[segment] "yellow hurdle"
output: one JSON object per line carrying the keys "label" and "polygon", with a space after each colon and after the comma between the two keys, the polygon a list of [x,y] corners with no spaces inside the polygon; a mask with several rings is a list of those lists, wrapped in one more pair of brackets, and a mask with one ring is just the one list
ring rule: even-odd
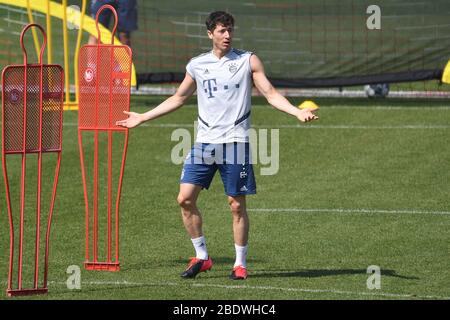
{"label": "yellow hurdle", "polygon": [[[34,44],[36,52],[36,56],[39,57],[40,49],[40,45],[37,36],[37,32],[35,28],[32,28],[32,34],[34,42]],[[30,0],[27,0],[27,10],[29,22],[31,24],[35,24],[34,19],[32,15],[32,11],[30,5]]]}
{"label": "yellow hurdle", "polygon": [[50,0],[46,0],[46,19],[47,47],[47,62],[48,64],[52,64],[52,38],[51,15],[50,4]]}
{"label": "yellow hurdle", "polygon": [[[92,35],[97,36],[97,30],[95,24],[95,20],[86,14],[87,0],[82,0],[82,7],[80,13],[79,11],[67,6],[67,0],[63,0],[59,3],[48,0],[0,0],[0,3],[12,6],[24,8],[27,10],[29,22],[34,24],[34,19],[32,14],[33,10],[46,14],[47,50],[47,58],[48,64],[52,64],[52,28],[51,17],[60,18],[63,22],[63,40],[65,80],[65,93],[64,110],[78,110],[78,55],[81,45],[83,31],[87,32]],[[74,55],[73,68],[73,82],[76,94],[73,102],[70,98],[70,84],[69,50],[69,40],[67,26],[68,16],[80,17],[70,22],[78,28],[78,32]],[[102,39],[111,39],[111,32],[106,28],[99,24]],[[38,56],[40,48],[36,30],[32,29],[34,45]],[[136,73],[134,64],[132,64],[131,86],[136,86]],[[115,42],[120,43],[116,36]]]}

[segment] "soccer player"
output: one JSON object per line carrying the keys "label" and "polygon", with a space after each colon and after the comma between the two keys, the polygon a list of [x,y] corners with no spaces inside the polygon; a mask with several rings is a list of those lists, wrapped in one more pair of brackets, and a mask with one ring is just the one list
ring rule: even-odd
{"label": "soccer player", "polygon": [[198,109],[198,132],[195,144],[185,160],[181,176],[179,194],[177,199],[181,209],[184,226],[190,236],[197,255],[192,259],[181,276],[185,278],[193,278],[199,273],[211,269],[213,262],[207,251],[205,237],[202,231],[202,218],[196,203],[202,189],[208,189],[216,171],[220,173],[233,218],[233,230],[236,254],[236,259],[230,277],[235,280],[247,279],[247,265],[246,261],[248,246],[249,220],[246,209],[246,195],[256,194],[256,185],[252,165],[249,159],[249,137],[252,84],[256,87],[273,107],[295,117],[303,123],[319,118],[309,109],[300,109],[294,106],[275,89],[266,77],[261,60],[252,52],[237,50],[232,47],[234,19],[229,13],[218,11],[210,14],[206,21],[207,33],[212,42],[212,50],[191,59],[186,68],[186,75],[175,94],[147,113],[123,112],[129,116],[126,120],[117,121],[117,125],[129,128],[133,128],[146,121],[152,120],[174,111],[182,106],[197,89]]}

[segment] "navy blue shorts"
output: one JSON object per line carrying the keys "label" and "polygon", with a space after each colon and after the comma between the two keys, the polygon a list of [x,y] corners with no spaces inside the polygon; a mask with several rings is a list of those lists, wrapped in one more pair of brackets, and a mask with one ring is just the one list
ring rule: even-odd
{"label": "navy blue shorts", "polygon": [[229,196],[235,196],[252,194],[256,194],[256,183],[251,159],[249,143],[208,144],[202,143],[195,143],[185,160],[181,176],[180,183],[187,183],[201,186],[203,188],[208,189],[217,170],[219,171],[224,187],[225,193]]}
{"label": "navy blue shorts", "polygon": [[[95,20],[96,15],[101,6],[107,4],[111,5],[116,9],[118,16],[118,32],[125,32],[129,33],[138,29],[137,22],[138,18],[137,11],[137,0],[91,0],[91,17]],[[106,9],[99,15],[99,21],[103,26],[108,27],[112,16],[111,10]]]}

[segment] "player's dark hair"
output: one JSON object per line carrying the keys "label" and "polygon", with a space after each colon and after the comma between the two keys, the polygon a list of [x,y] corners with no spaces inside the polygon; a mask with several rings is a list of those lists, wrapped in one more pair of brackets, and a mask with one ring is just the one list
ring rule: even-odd
{"label": "player's dark hair", "polygon": [[233,27],[234,25],[234,19],[232,15],[226,12],[222,11],[216,11],[211,13],[210,14],[205,23],[208,30],[212,32],[213,32],[217,25],[221,24],[226,27]]}

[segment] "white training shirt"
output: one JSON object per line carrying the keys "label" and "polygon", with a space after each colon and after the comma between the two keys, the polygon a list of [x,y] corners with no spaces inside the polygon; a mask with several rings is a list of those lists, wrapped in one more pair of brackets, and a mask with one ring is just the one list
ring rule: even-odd
{"label": "white training shirt", "polygon": [[211,51],[192,58],[186,67],[187,72],[196,82],[197,88],[198,110],[199,117],[198,122],[196,142],[201,143],[215,143],[248,142],[248,130],[250,126],[251,93],[253,84],[250,63],[251,52],[232,49],[220,59]]}

